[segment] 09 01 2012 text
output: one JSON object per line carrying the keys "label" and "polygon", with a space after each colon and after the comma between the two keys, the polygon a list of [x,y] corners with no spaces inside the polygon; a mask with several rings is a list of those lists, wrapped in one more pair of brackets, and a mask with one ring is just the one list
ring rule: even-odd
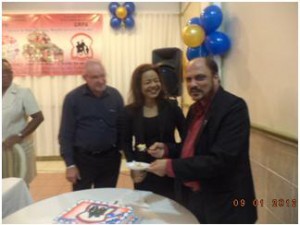
{"label": "09 01 2012 text", "polygon": [[[295,199],[287,199],[280,198],[276,199],[272,199],[271,202],[271,207],[277,208],[284,207],[290,207],[295,208],[297,205],[297,200]],[[245,207],[247,203],[248,204],[251,204],[256,207],[264,207],[266,202],[264,199],[254,199],[252,202],[250,201],[247,202],[245,199],[235,199],[232,201],[232,205],[235,207]]]}

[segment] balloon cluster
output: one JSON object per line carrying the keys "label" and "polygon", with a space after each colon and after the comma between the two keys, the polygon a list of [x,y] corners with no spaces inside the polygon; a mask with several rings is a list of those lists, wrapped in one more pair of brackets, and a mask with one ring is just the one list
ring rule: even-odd
{"label": "balloon cluster", "polygon": [[189,61],[197,57],[205,57],[211,55],[221,55],[225,53],[230,49],[231,45],[230,39],[227,35],[221,32],[215,30],[222,24],[223,15],[221,10],[218,6],[212,5],[205,8],[201,14],[201,16],[192,18],[188,21],[187,26],[183,29],[182,36],[184,43],[188,46],[187,53],[187,57]]}
{"label": "balloon cluster", "polygon": [[132,16],[135,10],[135,4],[132,2],[126,2],[122,5],[116,2],[113,2],[109,4],[109,11],[111,12],[112,16],[110,23],[111,27],[115,29],[119,29],[121,26],[125,26],[127,28],[133,28],[135,23],[135,22]]}

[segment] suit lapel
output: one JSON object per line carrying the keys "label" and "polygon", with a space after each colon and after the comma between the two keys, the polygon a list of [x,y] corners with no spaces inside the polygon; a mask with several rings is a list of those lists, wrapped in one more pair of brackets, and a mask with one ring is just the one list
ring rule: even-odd
{"label": "suit lapel", "polygon": [[218,109],[217,108],[220,103],[221,99],[220,100],[223,91],[224,91],[221,86],[220,86],[218,91],[216,93],[213,99],[212,100],[210,107],[207,112],[204,119],[200,129],[197,136],[195,143],[195,146],[198,143],[201,136],[201,135],[204,131],[207,126],[208,123],[212,116],[213,116],[214,112],[218,111]]}

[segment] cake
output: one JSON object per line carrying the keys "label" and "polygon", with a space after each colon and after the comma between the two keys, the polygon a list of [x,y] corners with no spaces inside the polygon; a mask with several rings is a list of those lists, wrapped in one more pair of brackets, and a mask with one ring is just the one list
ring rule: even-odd
{"label": "cake", "polygon": [[146,144],[138,144],[137,146],[137,150],[141,152],[146,151],[147,147],[146,148]]}
{"label": "cake", "polygon": [[41,31],[35,31],[29,34],[28,33],[27,39],[28,43],[23,45],[23,56],[28,60],[34,62],[46,62],[50,63],[55,62],[63,62],[63,50],[59,48],[56,44],[52,43],[50,38],[45,32]]}
{"label": "cake", "polygon": [[135,166],[139,168],[141,168],[143,166],[141,162],[135,162]]}
{"label": "cake", "polygon": [[2,37],[2,57],[7,59],[11,61],[15,59],[19,52],[20,51],[18,45],[17,40],[11,36],[5,35],[3,36]]}
{"label": "cake", "polygon": [[59,216],[55,220],[56,223],[65,224],[88,224],[92,223],[97,224],[128,224],[137,222],[137,218],[134,214],[132,207],[123,206],[106,202],[89,200],[81,200],[74,206],[70,209],[65,211]]}

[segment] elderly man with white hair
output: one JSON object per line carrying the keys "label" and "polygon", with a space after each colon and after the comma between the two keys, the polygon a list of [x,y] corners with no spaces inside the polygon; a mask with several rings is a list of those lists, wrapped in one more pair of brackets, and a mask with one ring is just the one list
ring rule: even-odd
{"label": "elderly man with white hair", "polygon": [[122,97],[118,91],[114,88],[106,85],[106,71],[101,61],[95,59],[91,59],[86,62],[83,77],[86,83],[76,88],[66,95],[64,100],[59,139],[61,154],[66,164],[66,177],[73,185],[73,191],[92,188],[115,187],[117,182],[121,160],[121,155],[119,151],[119,125],[118,121],[119,115],[124,105]]}

